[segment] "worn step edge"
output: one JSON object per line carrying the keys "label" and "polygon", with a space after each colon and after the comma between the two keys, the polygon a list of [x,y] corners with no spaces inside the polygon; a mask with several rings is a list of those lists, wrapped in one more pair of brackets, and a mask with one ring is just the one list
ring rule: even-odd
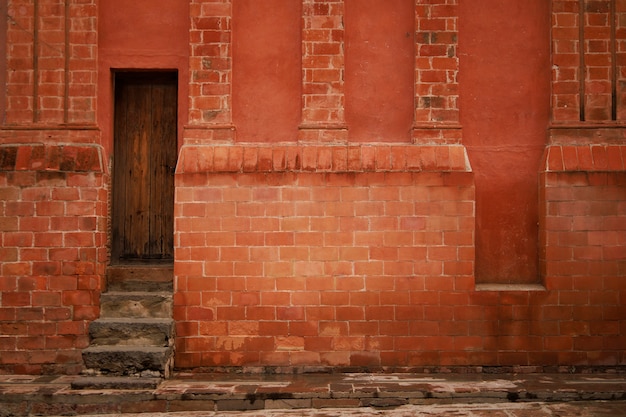
{"label": "worn step edge", "polygon": [[104,345],[90,346],[82,351],[83,360],[87,369],[97,370],[116,375],[134,375],[146,371],[153,371],[164,372],[166,377],[167,376],[173,355],[173,347],[137,346]]}
{"label": "worn step edge", "polygon": [[173,265],[123,265],[119,266],[112,266],[108,268],[106,273],[107,279],[107,286],[109,290],[119,289],[120,290],[169,291],[173,290]]}
{"label": "worn step edge", "polygon": [[92,345],[157,346],[161,346],[166,347],[173,343],[174,333],[174,323],[173,319],[163,318],[101,318],[90,323],[89,328],[89,333]]}
{"label": "worn step edge", "polygon": [[109,292],[101,294],[101,317],[106,318],[126,318],[130,317],[137,318],[171,318],[173,309],[173,298],[171,294],[160,292],[151,293],[149,292]]}
{"label": "worn step edge", "polygon": [[108,291],[143,291],[150,292],[169,291],[173,291],[173,281],[145,281],[132,279],[134,280],[128,280],[108,282],[107,287]]}

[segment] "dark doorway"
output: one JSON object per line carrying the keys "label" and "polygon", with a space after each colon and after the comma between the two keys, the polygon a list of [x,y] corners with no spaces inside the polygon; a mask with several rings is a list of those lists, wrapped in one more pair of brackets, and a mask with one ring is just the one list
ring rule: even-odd
{"label": "dark doorway", "polygon": [[112,212],[112,264],[166,262],[173,262],[174,171],[177,157],[177,72],[117,72],[115,76],[114,157]]}

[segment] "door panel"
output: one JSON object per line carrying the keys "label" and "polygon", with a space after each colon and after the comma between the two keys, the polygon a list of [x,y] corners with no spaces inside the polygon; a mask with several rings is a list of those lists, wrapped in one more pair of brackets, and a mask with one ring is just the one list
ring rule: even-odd
{"label": "door panel", "polygon": [[115,98],[113,198],[112,263],[139,261],[173,261],[173,229],[174,171],[177,153],[176,126],[177,104],[177,79],[175,73],[137,73],[116,73]]}

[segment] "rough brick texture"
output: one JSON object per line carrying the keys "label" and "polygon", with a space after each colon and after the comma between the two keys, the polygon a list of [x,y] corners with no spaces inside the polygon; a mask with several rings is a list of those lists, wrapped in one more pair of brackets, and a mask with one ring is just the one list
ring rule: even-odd
{"label": "rough brick texture", "polygon": [[553,117],[555,122],[588,121],[607,121],[624,120],[626,108],[624,81],[626,77],[624,61],[626,46],[623,40],[626,35],[625,19],[626,3],[622,0],[553,0],[552,31],[553,67]]}
{"label": "rough brick texture", "polygon": [[[462,146],[454,157],[447,147],[374,146],[328,147],[293,147],[287,149],[222,147],[184,148],[176,190],[176,273],[175,316],[177,323],[177,366],[376,366],[420,363],[420,358],[414,358],[416,345],[431,353],[449,349],[456,337],[452,333],[439,338],[441,296],[450,314],[456,297],[465,298],[473,285],[474,190]],[[186,162],[199,155],[207,164],[193,165]],[[467,330],[460,336],[467,339]],[[396,159],[390,156],[407,155]]]}
{"label": "rough brick texture", "polygon": [[106,218],[107,206],[101,149],[95,146],[35,144],[31,146],[0,145],[0,372],[28,373],[77,372],[82,369],[81,349],[88,344],[87,329],[88,323],[99,316],[99,296],[106,257]]}
{"label": "rough brick texture", "polygon": [[454,0],[417,0],[416,5],[416,66],[416,107],[415,122],[447,122],[458,123],[459,119],[458,110],[458,77],[459,61],[457,53],[458,43],[458,2]]}
{"label": "rough brick texture", "polygon": [[626,184],[626,146],[552,146],[548,148],[545,169],[541,177],[541,198],[542,220],[540,229],[542,253],[541,260],[546,288],[558,297],[554,297],[542,307],[542,317],[545,321],[542,334],[544,346],[560,351],[557,356],[561,363],[594,363],[606,365],[623,364],[625,360],[623,351],[626,314],[625,305],[626,283],[623,278],[626,273],[626,198],[624,191]]}
{"label": "rough brick texture", "polygon": [[457,143],[461,138],[460,130],[456,128],[459,122],[459,111],[458,98],[459,94],[458,75],[459,66],[458,47],[458,0],[417,0],[415,17],[416,21],[415,48],[415,123],[413,131],[413,141],[420,143]]}
{"label": "rough brick texture", "polygon": [[96,1],[63,1],[59,0],[39,1],[9,0],[8,5],[8,18],[7,41],[10,46],[7,50],[7,67],[11,69],[7,77],[7,93],[6,124],[95,124],[97,64],[97,24]]}
{"label": "rough brick texture", "polygon": [[303,140],[318,140],[345,139],[340,136],[325,137],[320,135],[320,129],[324,130],[333,127],[335,131],[341,132],[341,127],[345,124],[344,101],[344,29],[343,24],[344,0],[305,0],[303,4],[302,59],[302,86],[303,90],[302,109],[302,131],[301,135]]}
{"label": "rough brick texture", "polygon": [[189,120],[191,124],[229,125],[232,121],[232,99],[231,94],[232,70],[232,42],[231,30],[232,8],[231,0],[190,0],[190,6],[191,26],[190,31],[190,101]]}

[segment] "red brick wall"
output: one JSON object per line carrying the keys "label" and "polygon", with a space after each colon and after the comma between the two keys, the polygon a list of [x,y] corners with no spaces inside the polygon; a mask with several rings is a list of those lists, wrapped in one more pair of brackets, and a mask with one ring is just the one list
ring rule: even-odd
{"label": "red brick wall", "polygon": [[[531,366],[537,368],[625,365],[626,301],[626,197],[623,107],[624,1],[586,0],[552,0],[552,90],[547,54],[538,56],[533,46],[550,42],[548,19],[521,0],[525,15],[494,7],[485,16],[473,5],[461,6],[457,0],[428,0],[368,1],[371,10],[357,9],[353,0],[303,0],[298,24],[292,21],[299,7],[274,16],[289,27],[253,27],[260,40],[286,33],[291,62],[276,73],[253,65],[272,61],[247,43],[252,35],[236,24],[251,19],[257,1],[233,5],[231,0],[190,0],[188,13],[171,0],[172,37],[155,32],[153,39],[138,43],[131,29],[116,30],[114,2],[78,1],[8,1],[6,117],[0,135],[0,372],[28,373],[77,372],[81,369],[80,349],[87,345],[87,325],[97,317],[102,278],[107,265],[108,173],[111,144],[111,68],[178,68],[181,147],[176,177],[175,231],[175,270],[176,366],[183,368],[223,366],[407,368],[470,366]],[[519,236],[539,248],[539,270],[526,285],[476,287],[477,239],[490,215],[478,216],[479,175],[501,187],[500,177],[514,181],[520,170],[496,156],[485,157],[482,166],[469,167],[465,147],[496,132],[505,133],[499,147],[531,146],[538,159],[523,170],[538,186],[525,191],[528,202],[536,192],[538,229]],[[471,16],[496,20],[507,13],[534,36],[515,35],[528,43],[512,49],[507,36],[488,37],[492,25],[472,25]],[[382,32],[395,25],[382,19],[368,26],[373,11],[404,16],[411,6],[415,17],[397,26],[410,37],[395,38],[388,46],[380,33],[359,33],[364,28]],[[267,91],[246,75],[245,67],[276,88],[289,78],[289,88],[265,102]],[[399,53],[397,89],[384,96],[364,87],[385,88],[386,76]],[[500,61],[499,72],[487,72],[481,82],[504,74],[497,85],[474,83],[469,75],[488,68],[494,56]],[[519,117],[529,136],[508,134],[511,120],[504,113]],[[383,57],[359,74],[359,57],[351,54]],[[155,29],[148,15],[137,14],[137,28]],[[490,53],[480,39],[490,39],[508,55]],[[522,74],[527,96],[501,86],[518,86]],[[547,100],[552,95],[552,122],[548,121]],[[247,105],[259,109],[259,119],[246,112]],[[497,161],[498,175],[487,175]],[[98,27],[99,11],[106,16]]]}
{"label": "red brick wall", "polygon": [[0,133],[0,372],[25,373],[76,373],[82,369],[81,349],[88,345],[87,324],[99,316],[99,296],[107,255],[107,180],[99,133],[95,124],[96,95],[97,17],[95,1],[36,1],[10,0],[2,10],[8,13],[6,59],[6,71],[0,79],[6,82],[6,118],[2,118]]}
{"label": "red brick wall", "polygon": [[7,39],[11,47],[7,48],[7,67],[11,69],[7,76],[7,108],[5,123],[9,125],[50,124],[95,124],[95,110],[97,69],[96,0],[77,2],[66,2],[59,0],[43,3],[20,0],[11,0],[8,4],[8,14],[12,23],[8,25]]}
{"label": "red brick wall", "polygon": [[184,148],[177,178],[177,255],[176,272],[177,365],[181,367],[248,366],[306,367],[311,366],[416,369],[432,366],[530,366],[538,370],[567,366],[615,366],[624,364],[625,284],[623,278],[626,261],[624,179],[624,147],[578,147],[570,158],[571,149],[552,147],[546,155],[541,190],[542,269],[545,287],[493,287],[477,292],[474,286],[474,194],[472,174],[465,171],[463,147],[452,147],[448,156],[435,154],[439,147],[383,146],[353,146],[346,147],[288,147],[200,146]]}
{"label": "red brick wall", "polygon": [[624,41],[626,30],[624,16],[626,12],[626,3],[621,0],[602,0],[581,2],[577,0],[553,0],[552,27],[553,73],[553,88],[552,101],[553,121],[560,123],[586,121],[596,122],[624,120],[626,111],[625,92],[626,66],[624,59],[626,48]]}
{"label": "red brick wall", "polygon": [[89,322],[99,316],[99,296],[106,257],[106,195],[101,152],[97,146],[32,144],[34,145],[0,145],[0,372],[25,373],[79,372],[82,368],[81,349],[88,345],[87,327]]}
{"label": "red brick wall", "polygon": [[559,358],[562,363],[594,363],[606,365],[623,364],[626,359],[624,354],[626,322],[626,274],[626,146],[584,145],[580,146],[550,146],[546,154],[545,170],[541,179],[542,220],[540,229],[542,253],[541,262],[547,290],[558,295],[558,305],[544,307],[546,325],[560,323],[543,333],[546,346],[562,347]]}
{"label": "red brick wall", "polygon": [[446,312],[473,287],[474,190],[463,147],[361,146],[310,146],[187,146],[183,148],[177,179],[176,202],[176,276],[177,366],[367,366],[424,364],[424,359],[416,356],[416,347],[434,353],[467,339],[467,333],[448,334],[448,327],[440,331],[441,302]]}

